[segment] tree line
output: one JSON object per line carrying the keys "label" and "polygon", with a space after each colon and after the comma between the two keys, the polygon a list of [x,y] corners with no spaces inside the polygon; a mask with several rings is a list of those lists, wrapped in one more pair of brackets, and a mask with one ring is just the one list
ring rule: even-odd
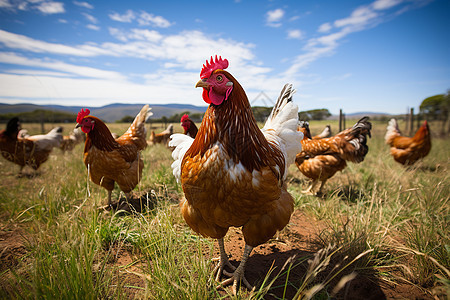
{"label": "tree line", "polygon": [[15,117],[19,117],[22,123],[71,123],[75,122],[76,118],[76,114],[69,113],[49,110],[38,109],[30,112],[12,113],[0,114],[0,123],[7,123],[11,118]]}

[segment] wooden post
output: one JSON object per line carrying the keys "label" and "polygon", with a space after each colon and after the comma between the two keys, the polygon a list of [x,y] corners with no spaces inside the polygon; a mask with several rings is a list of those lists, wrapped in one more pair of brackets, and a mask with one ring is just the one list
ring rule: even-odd
{"label": "wooden post", "polygon": [[45,133],[44,122],[44,112],[42,112],[41,115],[41,133],[43,134]]}
{"label": "wooden post", "polygon": [[344,112],[343,117],[343,129],[341,130],[345,130],[347,128],[346,125],[346,115]]}
{"label": "wooden post", "polygon": [[342,109],[340,109],[339,120],[339,131],[340,133],[343,129],[342,128],[343,122],[342,124],[343,118],[343,114]]}
{"label": "wooden post", "polygon": [[405,115],[405,128],[404,133],[406,134],[408,133],[408,129],[409,115],[410,110],[408,106],[407,109],[407,111]]}
{"label": "wooden post", "polygon": [[414,108],[411,108],[410,111],[410,123],[409,132],[410,136],[414,135]]}

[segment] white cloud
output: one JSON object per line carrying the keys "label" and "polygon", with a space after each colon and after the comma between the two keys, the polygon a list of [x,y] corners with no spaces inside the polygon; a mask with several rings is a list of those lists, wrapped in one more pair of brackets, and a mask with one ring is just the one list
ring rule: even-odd
{"label": "white cloud", "polygon": [[302,31],[300,30],[288,30],[288,39],[302,39],[304,35]]}
{"label": "white cloud", "polygon": [[136,20],[140,26],[152,26],[161,28],[165,28],[169,27],[173,24],[161,16],[156,16],[152,14],[142,11],[140,13],[136,13],[132,10],[127,10],[125,14],[120,14],[116,12],[108,15],[112,20],[124,23],[130,23],[134,20]]}
{"label": "white cloud", "polygon": [[[379,13],[380,10],[386,10],[400,4],[403,0],[376,0],[370,4],[358,7],[352,11],[348,17],[325,23],[319,27],[318,32],[324,35],[308,40],[304,48],[304,52],[296,57],[290,68],[286,71],[285,75],[291,75],[295,74],[301,69],[306,67],[316,60],[322,57],[332,55],[342,39],[352,33],[357,32],[371,28],[383,22],[392,18],[392,14],[383,13]],[[333,28],[333,24],[337,32],[329,33]]]}
{"label": "white cloud", "polygon": [[0,29],[0,44],[3,44],[6,48],[18,49],[38,53],[48,53],[68,55],[81,56],[87,57],[94,56],[102,54],[106,55],[107,54],[112,55],[109,51],[90,45],[85,45],[74,47],[69,46],[61,44],[51,43],[46,42],[33,39],[26,36],[12,33],[5,31]]}
{"label": "white cloud", "polygon": [[64,7],[64,3],[60,2],[57,2],[49,1],[47,2],[43,2],[37,5],[35,8],[41,12],[45,14],[51,14],[64,13],[65,11]]}
{"label": "white cloud", "polygon": [[268,11],[266,14],[266,23],[268,26],[275,27],[280,27],[282,24],[280,22],[282,18],[283,18],[285,13],[283,9],[274,9],[276,10]]}
{"label": "white cloud", "polygon": [[86,28],[96,31],[99,31],[100,29],[100,27],[96,25],[92,24],[88,24],[87,26],[86,24]]}
{"label": "white cloud", "polygon": [[378,14],[371,9],[372,8],[366,6],[362,6],[353,11],[350,17],[338,20],[335,21],[334,24],[337,28],[352,25],[362,26],[367,24],[378,16]]}
{"label": "white cloud", "polygon": [[94,24],[97,24],[98,22],[98,21],[95,17],[91,15],[86,13],[82,13],[83,16],[90,22]]}
{"label": "white cloud", "polygon": [[130,23],[135,19],[135,15],[133,11],[131,10],[127,10],[127,11],[125,14],[121,15],[120,14],[115,12],[111,14],[109,14],[109,16],[112,20],[124,23]]}
{"label": "white cloud", "polygon": [[39,76],[43,76],[62,77],[69,77],[70,75],[66,73],[60,72],[42,70],[38,70],[20,69],[9,69],[4,71],[5,73],[9,74],[24,75]]}
{"label": "white cloud", "polygon": [[329,23],[325,23],[323,24],[318,28],[318,32],[322,33],[326,33],[330,31],[332,29],[332,25]]}
{"label": "white cloud", "polygon": [[0,52],[0,63],[19,65],[30,67],[38,67],[46,69],[55,70],[59,72],[65,72],[69,74],[83,77],[92,78],[112,80],[124,80],[124,77],[120,73],[111,71],[106,71],[89,67],[73,65],[62,62],[57,60],[41,59],[36,58],[30,59],[15,53],[7,52]]}
{"label": "white cloud", "polygon": [[13,5],[8,1],[10,0],[0,0],[0,8],[13,8]]}
{"label": "white cloud", "polygon": [[156,42],[160,41],[163,37],[160,33],[154,30],[140,29],[132,29],[130,34],[129,37],[130,39],[143,40],[151,42]]}
{"label": "white cloud", "polygon": [[122,30],[117,28],[113,28],[112,27],[108,28],[110,35],[122,42],[127,42],[128,40],[126,33]]}
{"label": "white cloud", "polygon": [[94,8],[90,3],[86,2],[82,2],[74,1],[73,3],[78,6],[83,7],[89,9],[94,9]]}
{"label": "white cloud", "polygon": [[139,25],[143,26],[147,26],[149,25],[162,28],[166,28],[171,26],[172,24],[162,16],[156,16],[152,14],[142,11],[137,20]]}
{"label": "white cloud", "polygon": [[388,9],[397,5],[401,3],[403,1],[401,0],[378,0],[372,3],[372,7],[376,10],[383,10]]}
{"label": "white cloud", "polygon": [[36,10],[46,15],[53,14],[64,13],[65,11],[64,7],[64,3],[60,2],[57,2],[49,0],[24,0],[14,1],[4,0],[0,0],[0,8],[6,9],[14,11],[19,10],[25,11],[32,10]]}

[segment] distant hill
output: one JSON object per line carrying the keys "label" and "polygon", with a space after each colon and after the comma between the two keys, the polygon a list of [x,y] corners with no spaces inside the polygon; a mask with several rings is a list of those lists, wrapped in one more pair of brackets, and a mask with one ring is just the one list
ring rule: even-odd
{"label": "distant hill", "polygon": [[[92,114],[107,122],[114,122],[121,119],[126,116],[135,116],[140,110],[144,104],[129,104],[115,103],[100,107],[94,107],[90,108]],[[26,103],[20,104],[8,104],[0,103],[0,114],[29,112],[40,109],[48,110],[52,111],[65,112],[77,114],[81,108],[86,108],[79,106],[47,105],[39,105]],[[208,107],[204,106],[197,106],[186,104],[151,104],[153,114],[152,119],[158,119],[164,116],[169,117],[175,114],[179,114],[188,111],[192,114],[195,113],[204,113]]]}
{"label": "distant hill", "polygon": [[[92,114],[107,122],[114,122],[121,119],[126,116],[135,116],[140,110],[144,104],[134,104],[115,103],[100,107],[94,107],[90,108]],[[47,105],[39,105],[26,103],[20,104],[8,104],[0,103],[0,114],[29,112],[40,109],[48,110],[58,112],[63,112],[77,114],[81,108],[86,108],[79,106]],[[159,119],[164,116],[170,117],[176,114],[180,114],[187,111],[191,114],[198,113],[204,113],[208,106],[198,106],[187,104],[151,104],[153,115],[150,119]],[[378,112],[359,112],[355,113],[346,114],[346,119],[357,119],[366,116],[373,118],[383,116],[391,116],[391,114]],[[328,120],[335,120],[340,117],[337,115],[332,115]]]}
{"label": "distant hill", "polygon": [[[346,119],[359,119],[365,116],[367,116],[371,118],[375,118],[385,116],[393,116],[392,114],[379,112],[355,112],[357,113],[353,113],[345,114]],[[339,115],[333,115],[327,119],[331,120],[337,120],[339,119]]]}

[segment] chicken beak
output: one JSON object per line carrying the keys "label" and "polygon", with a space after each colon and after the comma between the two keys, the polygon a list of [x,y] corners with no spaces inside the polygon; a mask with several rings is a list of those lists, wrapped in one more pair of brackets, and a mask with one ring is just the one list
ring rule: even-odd
{"label": "chicken beak", "polygon": [[204,88],[209,89],[209,85],[210,87],[209,83],[208,83],[206,78],[200,80],[196,83],[195,87],[197,87],[195,88],[200,87]]}
{"label": "chicken beak", "polygon": [[75,127],[76,128],[78,128],[82,126],[81,124],[77,123]]}

